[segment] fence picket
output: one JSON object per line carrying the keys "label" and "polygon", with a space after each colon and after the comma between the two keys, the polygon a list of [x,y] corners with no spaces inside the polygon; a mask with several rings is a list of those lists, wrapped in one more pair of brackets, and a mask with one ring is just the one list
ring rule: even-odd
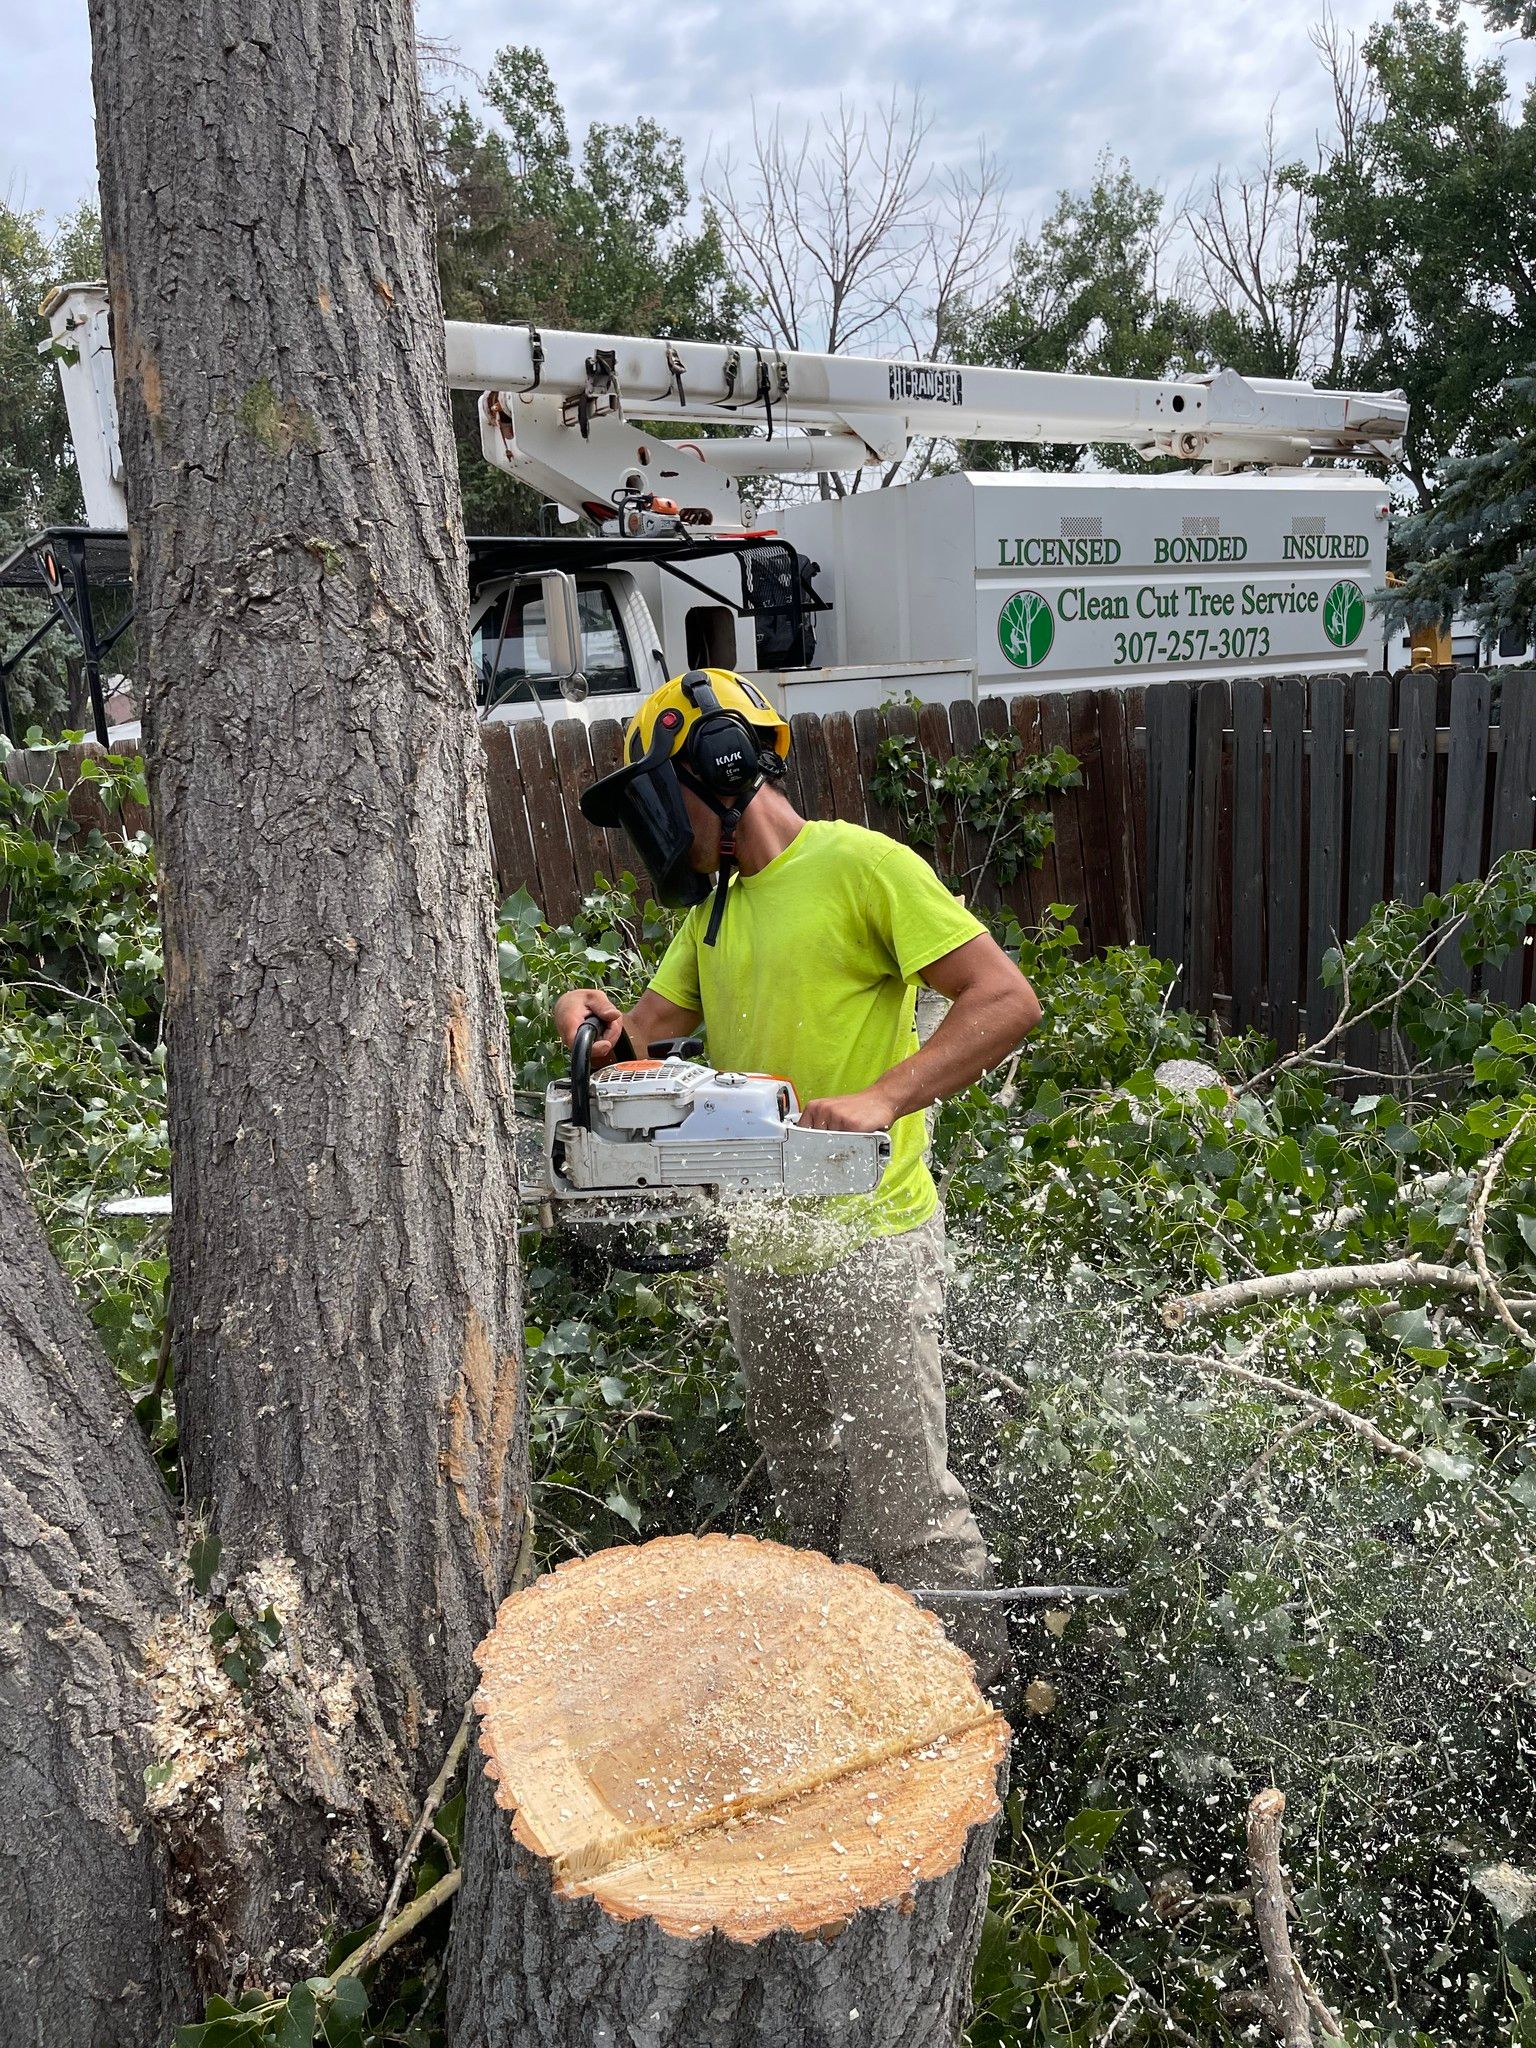
{"label": "fence picket", "polygon": [[1126,693],[1106,688],[1095,693],[1099,728],[1101,765],[1114,909],[1115,943],[1128,944],[1136,942],[1141,931],[1141,894],[1138,835],[1133,823],[1137,816],[1131,776],[1130,731]]}
{"label": "fence picket", "polygon": [[537,866],[511,727],[500,722],[481,725],[481,736],[485,759],[487,804],[497,882],[503,900],[524,888],[543,909],[538,893]]}
{"label": "fence picket", "polygon": [[1338,1015],[1338,988],[1324,985],[1320,974],[1324,957],[1340,938],[1343,870],[1343,812],[1345,677],[1320,675],[1311,683],[1311,745],[1309,771],[1307,950],[1303,1000],[1308,1038],[1316,1039],[1332,1026]]}
{"label": "fence picket", "polygon": [[1210,1012],[1214,995],[1218,896],[1218,836],[1222,742],[1228,707],[1228,686],[1224,681],[1211,680],[1200,683],[1195,696],[1195,745],[1193,769],[1189,901],[1188,1000],[1201,1015]]}
{"label": "fence picket", "polygon": [[1233,1022],[1239,1030],[1257,1028],[1265,1022],[1263,849],[1265,741],[1264,716],[1264,685],[1259,678],[1239,678],[1232,685],[1233,748],[1232,817],[1232,980]]}
{"label": "fence picket", "polygon": [[[1349,839],[1346,935],[1356,934],[1389,889],[1388,799],[1390,767],[1391,680],[1384,672],[1355,678],[1352,691],[1353,763],[1348,830]],[[1381,1034],[1370,1024],[1352,1026],[1345,1039],[1346,1057],[1362,1068],[1381,1065]]]}
{"label": "fence picket", "polygon": [[610,876],[610,854],[607,832],[590,824],[580,812],[579,798],[594,778],[588,730],[580,720],[566,719],[551,727],[552,746],[565,812],[567,831],[576,870],[575,879],[579,892],[584,895],[598,875]]}
{"label": "fence picket", "polygon": [[1187,855],[1191,768],[1190,685],[1177,681],[1148,692],[1146,700],[1146,754],[1149,893],[1146,917],[1147,941],[1153,953],[1178,967],[1180,989],[1184,987],[1187,947]]}
{"label": "fence picket", "polygon": [[837,818],[863,826],[867,823],[865,788],[853,719],[846,712],[834,712],[825,717],[823,724],[833,811]]}
{"label": "fence picket", "polygon": [[1431,867],[1438,676],[1432,671],[1413,671],[1402,677],[1399,687],[1399,741],[1397,765],[1393,879],[1393,897],[1415,905],[1421,902],[1430,884]]}
{"label": "fence picket", "polygon": [[[1500,677],[1500,743],[1495,776],[1489,836],[1489,867],[1510,850],[1530,850],[1533,840],[1533,801],[1536,797],[1536,672],[1505,670]],[[1524,999],[1529,944],[1520,944],[1501,962],[1484,969],[1484,989],[1495,1001],[1517,1007]]]}
{"label": "fence picket", "polygon": [[1091,943],[1098,950],[1121,936],[1115,898],[1110,825],[1106,812],[1103,752],[1096,693],[1085,690],[1069,692],[1066,700],[1072,751],[1078,758],[1083,779],[1076,806],[1083,857]]}
{"label": "fence picket", "polygon": [[1306,682],[1300,677],[1277,678],[1270,686],[1271,763],[1267,930],[1270,1028],[1282,1052],[1294,1051],[1298,1040],[1301,918],[1307,904],[1302,886],[1303,864],[1302,809]]}
{"label": "fence picket", "polygon": [[565,809],[549,729],[542,720],[528,720],[513,727],[517,763],[523,786],[540,885],[533,892],[550,923],[567,923],[578,909],[585,888],[578,877],[567,828]]}
{"label": "fence picket", "polygon": [[[1074,905],[1075,921],[1085,947],[1094,946],[1086,886],[1080,823],[1080,790],[1053,792],[1050,805],[1055,831],[1056,870],[1059,900]],[[1057,746],[1071,750],[1071,730],[1066,701],[1060,693],[1053,693],[1038,700],[1041,743],[1045,751]]]}

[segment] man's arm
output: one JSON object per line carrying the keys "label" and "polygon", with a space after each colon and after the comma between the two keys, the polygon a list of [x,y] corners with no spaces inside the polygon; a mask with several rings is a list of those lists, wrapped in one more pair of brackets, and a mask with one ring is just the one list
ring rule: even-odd
{"label": "man's arm", "polygon": [[950,1000],[951,1008],[927,1044],[859,1093],[809,1102],[802,1108],[801,1124],[813,1128],[871,1131],[886,1129],[899,1118],[955,1094],[1000,1061],[1038,1023],[1042,1010],[1032,988],[1010,957],[989,935],[979,934],[923,969],[922,980]]}
{"label": "man's arm", "polygon": [[644,1059],[650,1043],[693,1034],[701,1021],[700,1014],[677,1006],[648,989],[625,1014],[603,990],[590,988],[567,991],[557,999],[552,1016],[559,1035],[567,1048],[573,1043],[577,1030],[588,1015],[598,1016],[605,1028],[592,1045],[590,1063],[594,1070],[612,1062],[620,1035],[627,1033],[636,1058]]}

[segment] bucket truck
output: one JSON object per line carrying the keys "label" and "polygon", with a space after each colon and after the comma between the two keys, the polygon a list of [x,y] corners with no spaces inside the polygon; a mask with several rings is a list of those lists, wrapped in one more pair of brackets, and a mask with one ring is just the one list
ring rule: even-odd
{"label": "bucket truck", "polygon": [[[766,660],[743,619],[731,663],[755,674],[785,708],[856,708],[907,688],[933,698],[1179,675],[1363,669],[1381,662],[1381,637],[1369,631],[1367,595],[1385,582],[1389,495],[1381,480],[1359,470],[1305,466],[1316,458],[1387,461],[1399,450],[1409,411],[1403,394],[1323,391],[1306,382],[1245,378],[1231,371],[1176,379],[1124,379],[448,323],[448,375],[455,388],[478,391],[485,458],[616,537],[660,530],[721,536],[743,531],[738,480],[852,473],[864,488],[793,497],[762,521],[797,550],[807,624],[789,658]],[[1202,467],[1199,473],[952,472],[879,488],[918,442],[973,442],[1115,444]],[[692,658],[664,602],[657,616],[669,668]],[[712,436],[678,440],[649,431],[638,422],[707,426]]]}
{"label": "bucket truck", "polygon": [[[1172,379],[1123,379],[451,322],[445,331],[450,386],[477,394],[485,459],[540,492],[571,531],[470,538],[470,625],[481,700],[487,717],[627,715],[657,681],[688,666],[714,662],[753,674],[784,710],[862,708],[908,692],[930,700],[1168,677],[1368,669],[1384,658],[1367,599],[1385,580],[1389,493],[1369,471],[1324,464],[1390,461],[1408,418],[1403,394],[1323,391],[1306,382],[1247,378],[1230,371]],[[60,286],[47,303],[92,528],[121,535],[125,525],[104,288]],[[884,487],[918,445],[945,452],[970,442],[1115,444],[1199,468],[1155,473],[946,470]],[[836,474],[845,485],[823,496],[816,481]]]}

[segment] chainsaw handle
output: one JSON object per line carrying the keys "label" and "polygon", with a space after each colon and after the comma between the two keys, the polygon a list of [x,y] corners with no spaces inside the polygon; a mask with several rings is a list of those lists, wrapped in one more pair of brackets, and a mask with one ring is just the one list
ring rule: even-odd
{"label": "chainsaw handle", "polygon": [[591,1047],[603,1029],[602,1019],[589,1013],[577,1028],[571,1046],[570,1086],[571,1098],[571,1120],[578,1128],[591,1129]]}

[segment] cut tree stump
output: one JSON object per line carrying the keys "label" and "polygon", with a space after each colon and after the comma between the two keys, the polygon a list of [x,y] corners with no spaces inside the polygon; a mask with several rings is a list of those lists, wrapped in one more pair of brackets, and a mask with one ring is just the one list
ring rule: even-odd
{"label": "cut tree stump", "polygon": [[979,1693],[969,1660],[948,1642],[937,1618],[863,1569],[749,1537],[664,1538],[568,1564],[506,1601],[478,1655],[481,1772],[472,1772],[470,1828],[494,1834],[466,1865],[450,1957],[450,2037],[459,2048],[561,2048],[941,2048],[959,2038],[1006,1773],[1010,1729]]}

